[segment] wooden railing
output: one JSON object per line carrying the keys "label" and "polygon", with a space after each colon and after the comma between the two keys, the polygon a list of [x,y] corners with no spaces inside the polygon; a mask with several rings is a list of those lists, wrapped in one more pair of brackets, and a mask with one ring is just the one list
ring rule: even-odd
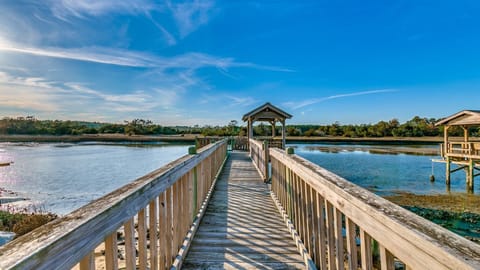
{"label": "wooden railing", "polygon": [[[169,269],[172,265],[177,268],[182,265],[179,260],[189,247],[185,238],[191,238],[206,206],[205,198],[211,195],[210,189],[226,157],[226,139],[198,150],[198,154],[187,155],[127,185],[59,219],[45,225],[11,242],[0,248],[0,269],[69,269],[78,266],[81,270],[94,269],[98,266],[103,269]],[[124,243],[124,254],[118,254],[119,245]],[[105,265],[98,265],[98,261],[103,261]],[[104,256],[98,257],[102,252]]]}
{"label": "wooden railing", "polygon": [[238,136],[236,137],[230,137],[228,142],[229,146],[229,149],[232,150],[248,151],[249,147],[248,137],[242,137]]}
{"label": "wooden railing", "polygon": [[445,148],[445,144],[441,144],[441,153],[442,153],[444,157],[450,155],[450,156],[467,157],[472,157],[476,156],[480,157],[480,142],[448,142]]}
{"label": "wooden railing", "polygon": [[286,154],[282,149],[270,149],[272,173],[272,192],[277,203],[281,205],[282,211],[292,222],[308,253],[319,269],[371,269],[385,269],[390,270],[402,264],[408,269],[480,269],[480,246],[475,244],[392,203],[300,157]]}
{"label": "wooden railing", "polygon": [[256,137],[254,138],[258,141],[265,142],[269,145],[269,148],[278,148],[282,149],[284,148],[282,139],[275,138],[269,137]]}
{"label": "wooden railing", "polygon": [[249,144],[250,152],[250,156],[252,160],[252,161],[259,172],[261,176],[264,181],[267,181],[269,177],[269,148],[267,143],[262,143],[254,139],[250,139]]}

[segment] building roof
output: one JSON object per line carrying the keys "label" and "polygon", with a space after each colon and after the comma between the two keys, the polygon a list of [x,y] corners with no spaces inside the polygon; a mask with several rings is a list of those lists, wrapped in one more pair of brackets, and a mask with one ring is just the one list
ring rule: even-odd
{"label": "building roof", "polygon": [[284,111],[275,106],[274,106],[268,102],[264,104],[245,114],[242,118],[243,121],[246,121],[250,118],[254,120],[255,121],[270,121],[274,120],[278,121],[286,119],[290,119],[292,116]]}
{"label": "building roof", "polygon": [[445,118],[439,121],[434,125],[438,126],[442,125],[449,126],[463,126],[480,125],[480,110],[464,110],[455,114]]}

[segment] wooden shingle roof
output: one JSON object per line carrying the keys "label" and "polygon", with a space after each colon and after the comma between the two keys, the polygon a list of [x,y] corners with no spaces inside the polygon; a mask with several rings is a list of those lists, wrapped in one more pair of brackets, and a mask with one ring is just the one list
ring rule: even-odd
{"label": "wooden shingle roof", "polygon": [[264,104],[245,114],[242,118],[243,121],[247,121],[250,118],[254,120],[255,121],[269,121],[274,120],[278,121],[286,119],[289,119],[293,116],[278,108],[268,102]]}
{"label": "wooden shingle roof", "polygon": [[442,125],[451,126],[463,126],[476,125],[480,125],[480,110],[464,110],[455,114],[445,118],[439,121],[434,125],[438,126]]}

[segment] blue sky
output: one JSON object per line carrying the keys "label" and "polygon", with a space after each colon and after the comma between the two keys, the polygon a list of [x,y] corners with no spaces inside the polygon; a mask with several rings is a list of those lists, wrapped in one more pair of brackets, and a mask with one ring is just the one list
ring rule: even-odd
{"label": "blue sky", "polygon": [[464,109],[480,109],[480,1],[204,1],[46,0],[42,1],[0,1],[0,117],[33,115],[41,119],[64,119],[115,122],[137,118],[150,119],[162,125],[223,125],[234,119],[239,120],[243,114],[268,101],[294,115],[289,123],[306,124],[327,124],[337,121],[343,124],[371,123],[396,118],[403,122],[416,115],[439,118]]}

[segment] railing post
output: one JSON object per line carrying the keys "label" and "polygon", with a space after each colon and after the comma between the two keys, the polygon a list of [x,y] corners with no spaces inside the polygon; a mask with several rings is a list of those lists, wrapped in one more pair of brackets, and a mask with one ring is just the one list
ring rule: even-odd
{"label": "railing post", "polygon": [[[193,172],[193,207],[194,211],[193,212],[193,218],[195,217],[198,209],[197,200],[198,202],[198,195],[197,191],[198,187],[197,168],[198,167],[194,167]],[[197,154],[197,150],[195,146],[193,146],[188,148],[188,153],[189,155],[193,155]]]}
{"label": "railing post", "polygon": [[268,181],[270,177],[269,172],[269,145],[268,141],[264,141],[263,146],[264,144],[264,154],[263,152],[264,158],[264,170],[265,182],[267,182]]}

